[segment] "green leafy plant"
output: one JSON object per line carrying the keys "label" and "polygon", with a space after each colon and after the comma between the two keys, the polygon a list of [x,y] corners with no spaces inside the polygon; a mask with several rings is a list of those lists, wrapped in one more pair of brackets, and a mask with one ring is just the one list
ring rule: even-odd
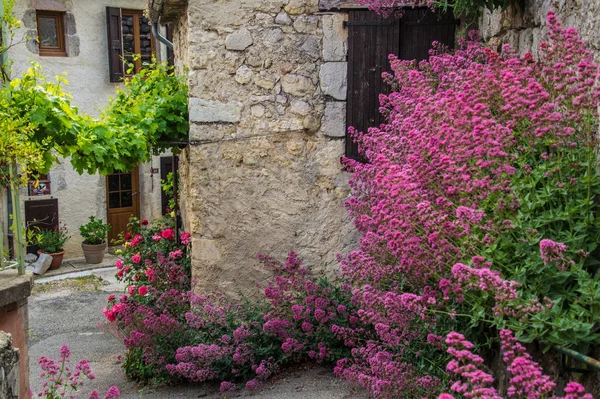
{"label": "green leafy plant", "polygon": [[64,250],[64,246],[70,238],[68,228],[63,223],[59,223],[59,225],[52,229],[42,229],[37,226],[35,226],[27,231],[27,239],[29,244],[38,246],[41,252],[51,254],[61,252]]}
{"label": "green leafy plant", "polygon": [[94,245],[105,243],[107,239],[107,234],[111,227],[110,225],[105,223],[101,220],[97,219],[93,216],[89,216],[89,222],[81,226],[79,230],[81,235],[84,239],[83,244]]}
{"label": "green leafy plant", "polygon": [[173,172],[169,172],[164,180],[161,180],[161,189],[169,199],[168,204],[168,211],[175,210],[177,205],[174,196],[174,183]]}

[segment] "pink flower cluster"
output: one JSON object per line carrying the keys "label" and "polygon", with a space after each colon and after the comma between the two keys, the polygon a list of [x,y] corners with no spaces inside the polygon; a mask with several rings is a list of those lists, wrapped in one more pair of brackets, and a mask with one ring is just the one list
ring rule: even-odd
{"label": "pink flower cluster", "polygon": [[[507,366],[507,370],[510,374],[508,392],[508,397],[515,398],[541,399],[550,397],[558,399],[560,397],[553,396],[556,386],[549,376],[543,374],[542,368],[535,362],[509,330],[501,330],[500,335],[502,344],[503,358]],[[471,342],[467,341],[463,335],[452,331],[445,339],[449,347],[448,352],[455,358],[447,364],[447,372],[457,375],[460,379],[453,383],[451,389],[466,398],[501,399],[493,385],[494,380],[491,375],[481,370],[483,366],[483,359],[470,351],[475,347]],[[591,394],[586,394],[583,386],[576,382],[569,382],[565,388],[566,394],[563,398],[574,399],[592,399]],[[437,399],[455,399],[450,394],[441,394]]]}
{"label": "pink flower cluster", "polygon": [[[84,385],[84,379],[91,380],[95,379],[95,375],[91,371],[88,361],[83,359],[76,364],[74,368],[69,366],[71,353],[68,345],[63,345],[60,349],[60,360],[57,362],[42,355],[38,361],[41,370],[40,377],[47,379],[42,384],[42,391],[34,396],[50,399],[67,398],[75,398],[78,390]],[[117,387],[111,385],[103,399],[120,399],[120,393]],[[99,392],[94,390],[89,394],[89,399],[99,399]]]}

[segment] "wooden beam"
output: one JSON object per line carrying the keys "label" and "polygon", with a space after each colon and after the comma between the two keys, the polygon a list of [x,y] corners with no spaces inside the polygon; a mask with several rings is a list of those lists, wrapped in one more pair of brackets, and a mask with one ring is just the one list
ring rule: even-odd
{"label": "wooden beam", "polygon": [[319,9],[322,11],[327,11],[336,9],[341,10],[347,9],[345,10],[358,9],[367,9],[367,6],[357,4],[354,0],[319,0]]}

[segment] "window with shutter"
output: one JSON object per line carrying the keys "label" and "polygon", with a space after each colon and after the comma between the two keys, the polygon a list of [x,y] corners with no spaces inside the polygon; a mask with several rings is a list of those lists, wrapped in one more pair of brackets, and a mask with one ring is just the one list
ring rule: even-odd
{"label": "window with shutter", "polygon": [[[349,10],[348,26],[348,82],[347,125],[365,133],[371,127],[377,127],[385,121],[379,111],[379,94],[389,92],[389,88],[381,78],[383,72],[391,72],[388,59],[389,54],[398,55],[400,59],[415,59],[419,61],[427,58],[432,41],[441,42],[451,47],[454,45],[456,20],[449,14],[434,14],[426,8],[405,9],[401,19],[392,17],[385,19],[372,11],[360,10]],[[346,141],[346,156],[353,159],[362,160],[357,144],[347,134]]]}
{"label": "window with shutter", "polygon": [[[149,21],[143,14],[143,10],[131,10],[109,7],[107,7],[107,26],[109,49],[109,62],[110,82],[117,82],[122,81],[123,77],[130,76],[139,71],[144,63],[150,63],[153,55],[155,43],[151,31],[151,27]],[[128,65],[133,64],[133,68],[130,71]]]}

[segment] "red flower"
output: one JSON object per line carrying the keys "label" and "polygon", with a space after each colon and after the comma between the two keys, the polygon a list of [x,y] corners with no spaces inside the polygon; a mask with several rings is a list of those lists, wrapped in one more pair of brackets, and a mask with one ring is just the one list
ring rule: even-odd
{"label": "red flower", "polygon": [[149,224],[147,223],[149,223],[147,219],[143,219],[141,222],[141,225],[145,226]]}
{"label": "red flower", "polygon": [[148,290],[146,286],[143,286],[139,287],[138,291],[139,295],[143,295],[142,296],[147,294],[148,292]]}
{"label": "red flower", "polygon": [[131,239],[132,235],[128,232],[126,232],[124,236],[125,239],[127,240]]}
{"label": "red flower", "polygon": [[115,300],[115,296],[116,295],[112,294],[106,299],[109,301],[113,301]]}
{"label": "red flower", "polygon": [[164,230],[159,234],[165,239],[172,240],[174,240],[175,236],[175,233],[173,228],[169,228]]}

